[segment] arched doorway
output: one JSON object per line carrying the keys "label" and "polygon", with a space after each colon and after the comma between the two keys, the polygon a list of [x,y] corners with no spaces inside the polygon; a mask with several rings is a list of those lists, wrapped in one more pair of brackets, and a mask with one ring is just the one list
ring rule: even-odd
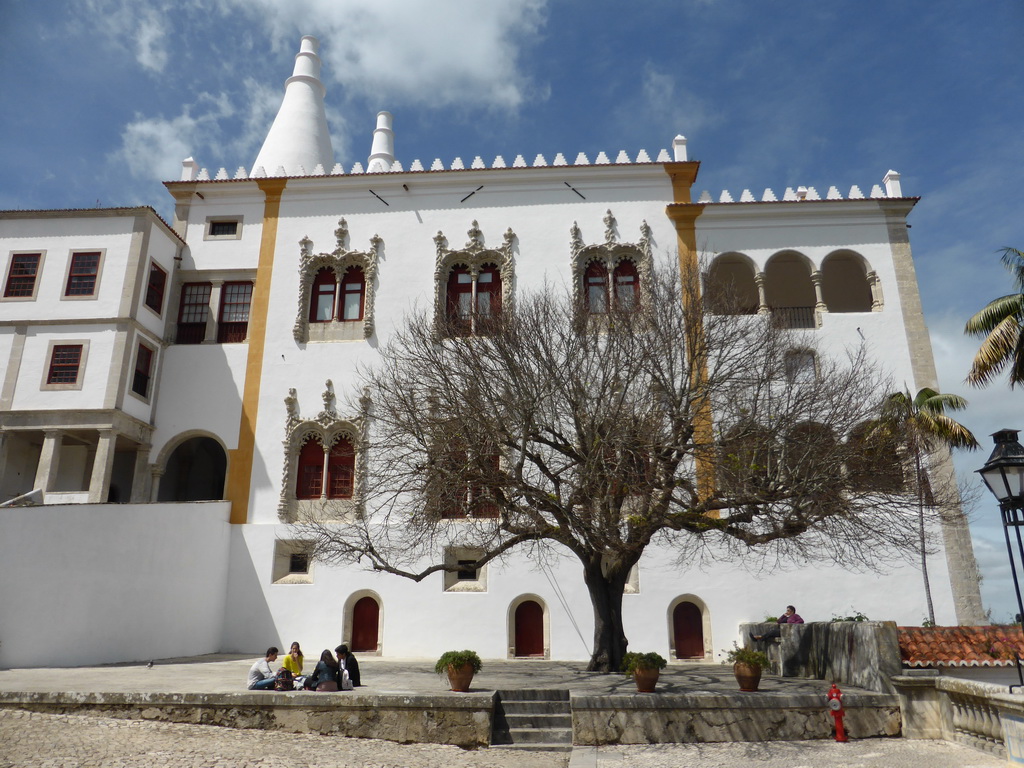
{"label": "arched doorway", "polygon": [[374,652],[378,651],[380,607],[378,602],[373,597],[365,596],[357,601],[353,607],[350,651],[355,652]]}
{"label": "arched doorway", "polygon": [[544,612],[542,606],[534,600],[525,600],[516,607],[514,615],[514,657],[544,657]]}
{"label": "arched doorway", "polygon": [[164,474],[160,481],[157,501],[164,502],[219,500],[223,498],[227,461],[226,455],[221,445],[215,439],[200,436],[185,440],[173,450],[166,462]]}
{"label": "arched doorway", "polygon": [[675,655],[676,659],[684,659],[705,658],[703,627],[703,618],[701,610],[693,603],[686,601],[679,603],[673,611],[673,624]]}

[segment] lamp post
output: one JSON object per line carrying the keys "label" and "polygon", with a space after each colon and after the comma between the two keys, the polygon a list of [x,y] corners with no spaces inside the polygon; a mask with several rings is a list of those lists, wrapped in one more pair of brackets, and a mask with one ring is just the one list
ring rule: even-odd
{"label": "lamp post", "polygon": [[[1018,620],[1024,620],[1024,607],[1010,530],[1013,529],[1019,561],[1024,565],[1024,543],[1020,529],[1024,524],[1024,448],[1017,439],[1019,430],[1004,429],[992,434],[995,446],[985,465],[978,472],[999,503],[1002,522],[1018,609]],[[1024,680],[1019,655],[1014,652],[1020,685],[1024,687]]]}

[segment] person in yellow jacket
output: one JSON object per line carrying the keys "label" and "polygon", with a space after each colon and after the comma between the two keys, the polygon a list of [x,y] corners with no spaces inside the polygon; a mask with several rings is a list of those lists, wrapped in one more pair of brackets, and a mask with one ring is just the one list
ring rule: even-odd
{"label": "person in yellow jacket", "polygon": [[289,670],[296,679],[302,675],[303,659],[303,655],[298,642],[293,642],[290,647],[289,653],[284,658],[282,664],[282,668]]}

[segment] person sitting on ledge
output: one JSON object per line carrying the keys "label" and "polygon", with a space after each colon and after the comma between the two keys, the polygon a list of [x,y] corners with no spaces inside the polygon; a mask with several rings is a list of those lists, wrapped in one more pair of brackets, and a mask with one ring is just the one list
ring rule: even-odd
{"label": "person sitting on ledge", "polygon": [[337,655],[339,665],[348,672],[349,679],[353,687],[360,687],[361,685],[359,665],[357,659],[350,653],[347,645],[343,644],[336,647],[335,652]]}
{"label": "person sitting on ledge", "polygon": [[803,624],[804,620],[797,614],[793,605],[788,605],[784,614],[777,619],[777,624],[762,635],[750,635],[754,641],[768,640],[781,637],[781,624]]}
{"label": "person sitting on ledge", "polygon": [[339,688],[338,680],[339,676],[339,666],[329,650],[325,649],[322,654],[311,676],[310,687],[314,687],[317,692],[337,692]]}
{"label": "person sitting on ledge", "polygon": [[259,660],[249,669],[247,689],[251,690],[273,690],[275,683],[275,674],[269,665],[277,659],[279,651],[278,647],[272,646],[267,649],[264,659]]}

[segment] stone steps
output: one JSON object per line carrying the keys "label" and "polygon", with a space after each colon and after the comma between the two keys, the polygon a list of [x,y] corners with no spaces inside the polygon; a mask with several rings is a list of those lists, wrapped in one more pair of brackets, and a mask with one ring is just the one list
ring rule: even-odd
{"label": "stone steps", "polygon": [[492,748],[557,752],[570,752],[572,748],[572,719],[568,690],[533,689],[498,691],[492,739]]}

